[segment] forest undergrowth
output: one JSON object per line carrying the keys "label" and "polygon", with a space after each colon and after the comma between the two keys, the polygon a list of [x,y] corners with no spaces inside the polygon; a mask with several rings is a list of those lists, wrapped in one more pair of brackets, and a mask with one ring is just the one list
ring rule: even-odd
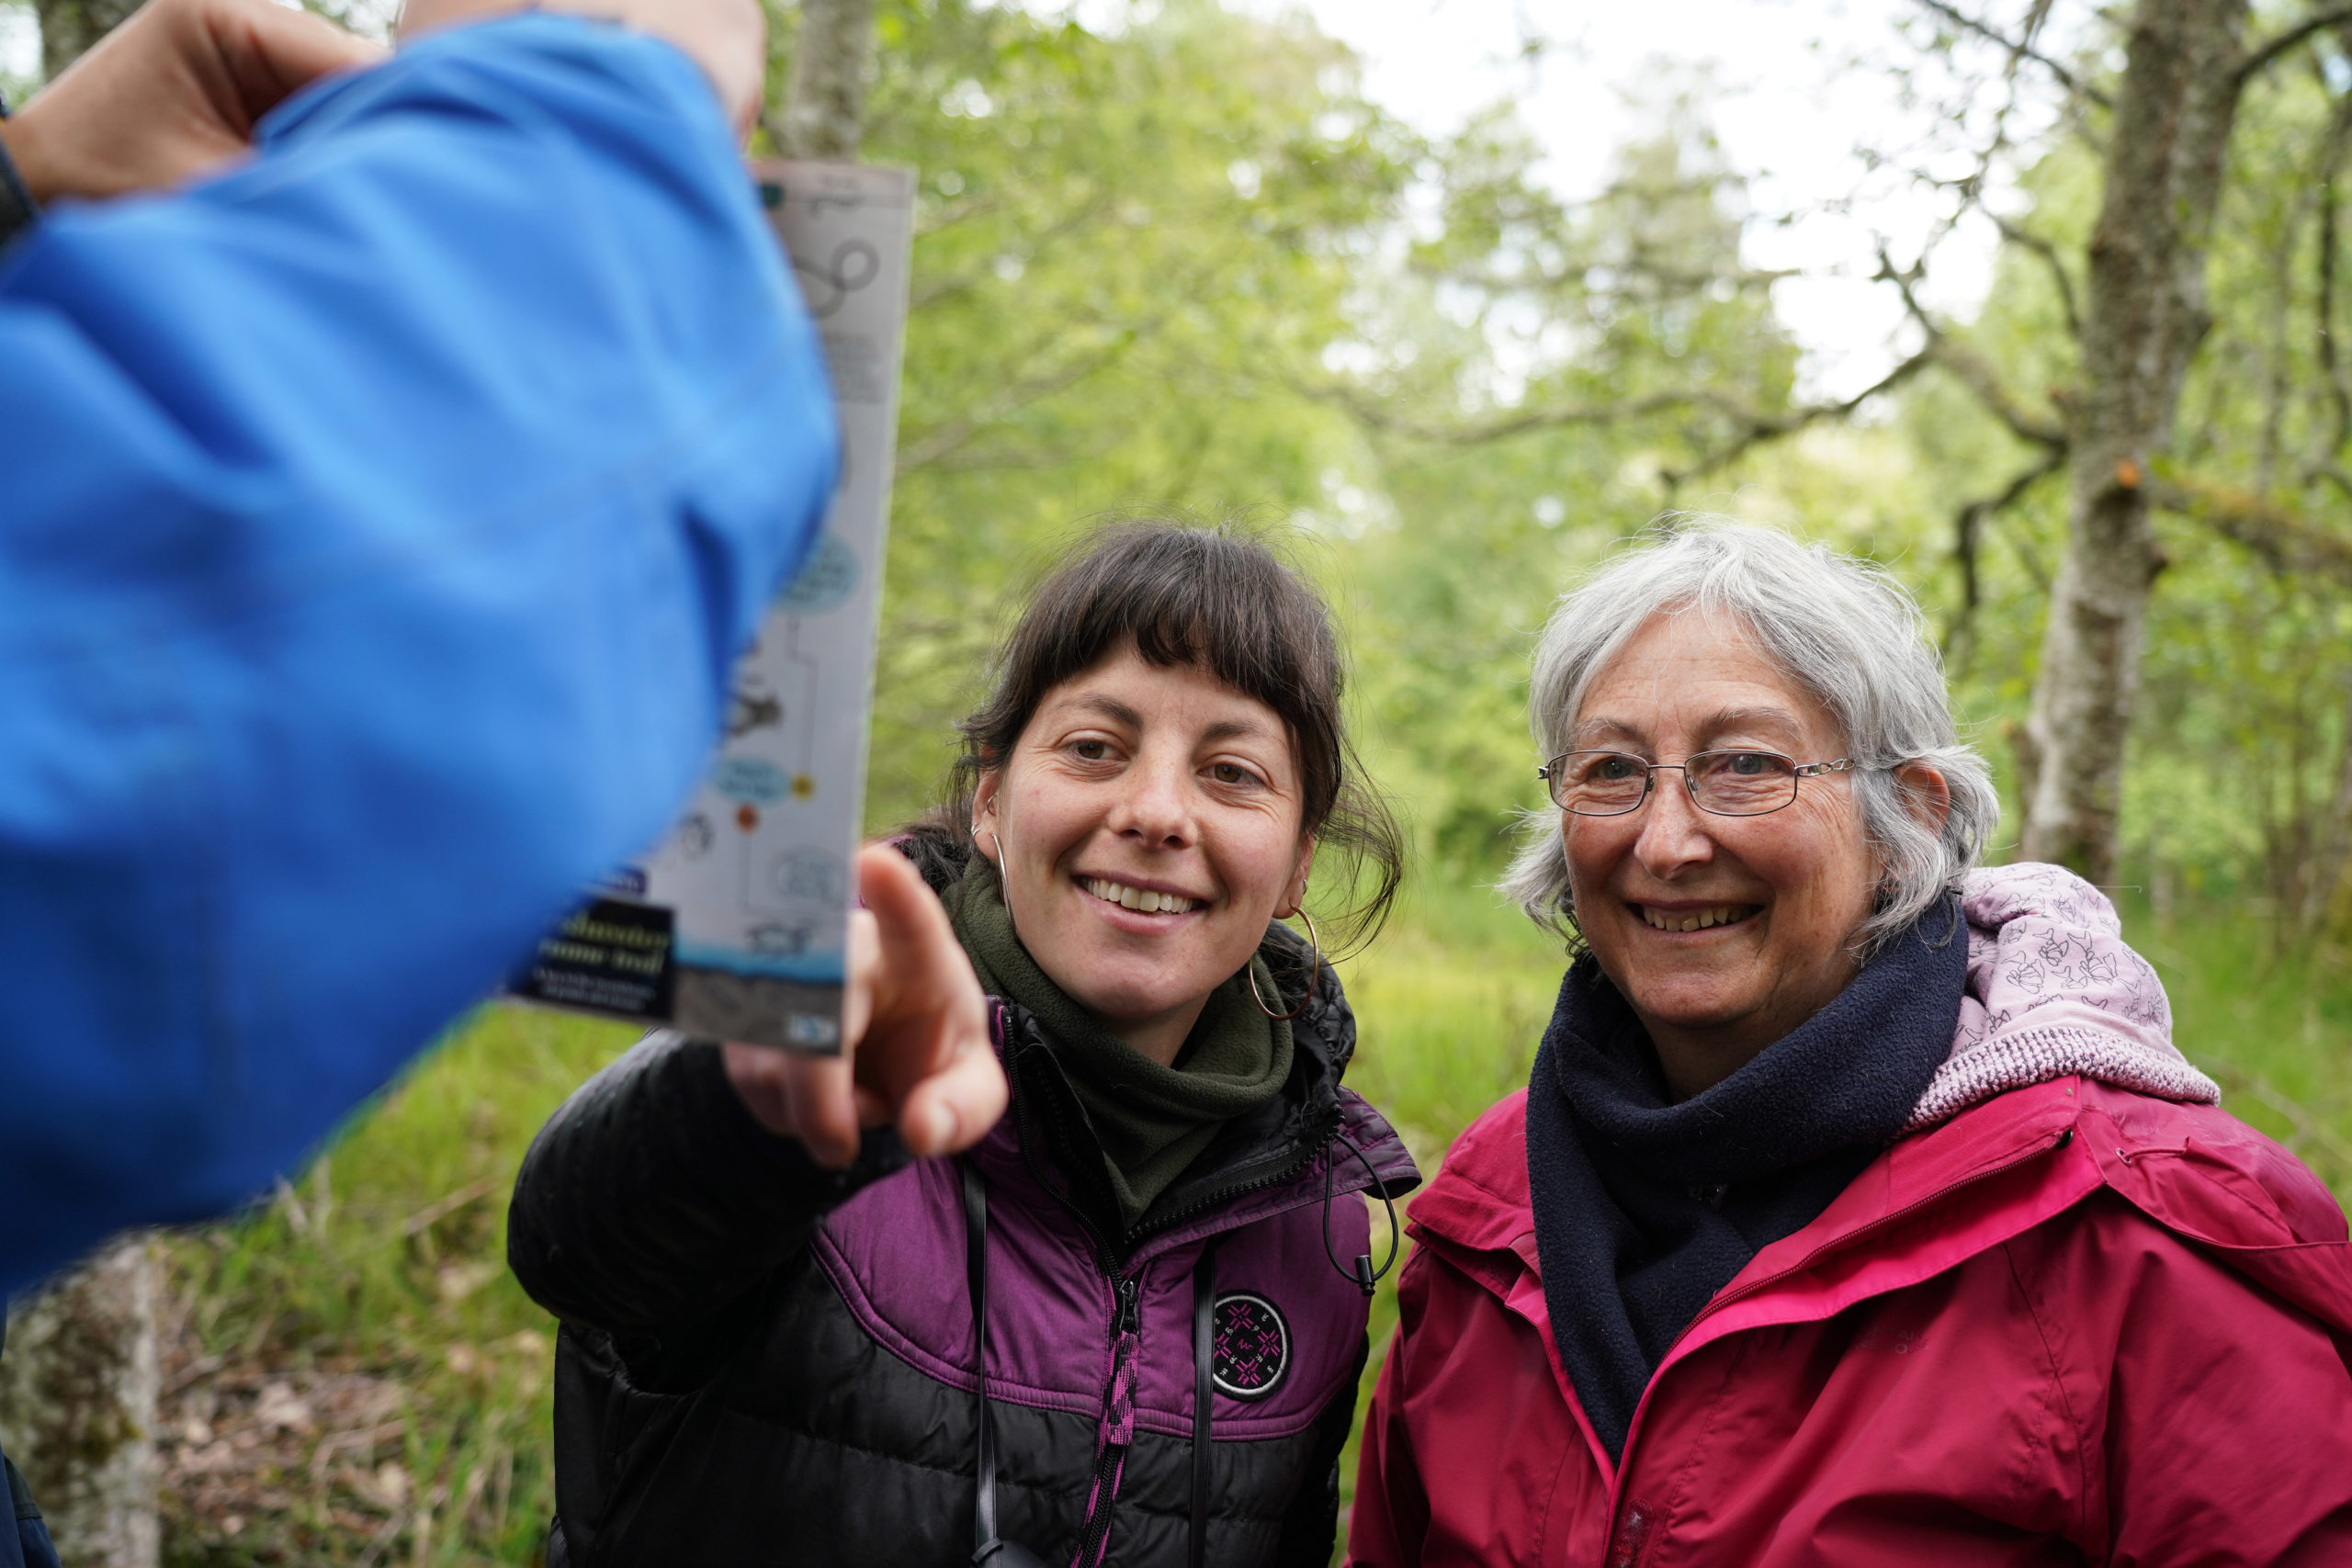
{"label": "forest undergrowth", "polygon": [[[575,1085],[630,1043],[628,1028],[516,1009],[487,1008],[347,1129],[302,1177],[243,1221],[174,1236],[164,1367],[166,1562],[175,1568],[275,1563],[459,1565],[537,1563],[553,1500],[549,1437],[554,1324],[526,1298],[503,1266],[506,1198],[531,1134]],[[1427,1174],[1463,1125],[1523,1081],[1561,973],[1558,947],[1480,888],[1426,887],[1374,947],[1344,965],[1363,1042],[1349,1080],[1395,1120]],[[2226,1089],[2228,1109],[2291,1147],[2345,1198],[2352,1198],[2352,949],[2327,946],[2279,955],[2267,930],[2227,908],[2178,907],[2162,922],[2144,906],[2126,906],[2127,934],[2158,965],[2173,1001],[2177,1039]],[[1366,1399],[1395,1319],[1393,1272],[1375,1301]],[[1375,1254],[1385,1252],[1385,1223],[1375,1207]],[[1341,1472],[1351,1490],[1353,1449]]]}

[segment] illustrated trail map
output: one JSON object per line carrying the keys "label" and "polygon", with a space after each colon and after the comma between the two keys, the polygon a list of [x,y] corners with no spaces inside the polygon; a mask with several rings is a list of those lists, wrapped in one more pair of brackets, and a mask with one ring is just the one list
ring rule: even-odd
{"label": "illustrated trail map", "polygon": [[908,170],[772,161],[752,165],[763,198],[823,341],[842,427],[842,475],[820,538],[738,666],[719,747],[675,829],[653,852],[618,873],[546,941],[507,989],[521,999],[648,1021],[667,1021],[698,1035],[823,1054],[837,1053],[854,852],[858,840],[911,236],[913,178]]}

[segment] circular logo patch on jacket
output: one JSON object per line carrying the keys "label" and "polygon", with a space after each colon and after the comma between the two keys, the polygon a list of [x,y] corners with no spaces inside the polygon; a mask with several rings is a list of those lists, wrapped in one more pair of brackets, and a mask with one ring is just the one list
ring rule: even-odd
{"label": "circular logo patch on jacket", "polygon": [[1213,1380],[1216,1389],[1232,1398],[1247,1401],[1261,1400],[1275,1391],[1287,1371],[1290,1348],[1286,1322],[1272,1303],[1251,1292],[1229,1292],[1217,1297],[1213,1314]]}

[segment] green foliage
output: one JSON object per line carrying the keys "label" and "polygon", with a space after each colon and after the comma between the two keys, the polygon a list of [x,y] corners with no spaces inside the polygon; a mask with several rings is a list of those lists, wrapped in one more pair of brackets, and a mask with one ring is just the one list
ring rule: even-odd
{"label": "green foliage", "polygon": [[[2292,550],[2252,548],[2203,517],[2159,513],[2166,564],[2148,615],[2140,698],[2124,782],[2123,876],[2164,900],[2183,890],[2245,895],[2289,917],[2274,928],[2290,946],[2352,912],[2332,901],[2352,824],[2352,581],[2311,571]],[[2352,537],[2352,481],[2342,464],[2352,428],[2352,389],[2332,336],[2345,311],[2338,168],[2352,140],[2352,79],[2336,43],[2322,40],[2316,54],[2280,63],[2250,88],[2241,107],[2207,279],[2212,321],[2183,397],[2166,476],[2245,509],[2297,518],[2322,536]],[[2048,242],[2055,259],[2016,245],[2004,252],[1984,311],[1951,333],[2040,418],[2064,424],[2066,390],[2078,378],[2066,294],[2085,298],[2081,265],[2099,204],[2098,152],[2080,139],[2059,136],[2027,170],[2012,227]],[[1952,626],[1957,702],[2001,739],[2024,716],[2039,652],[2042,606],[2064,545],[2064,479],[2051,476],[1986,523],[1976,549],[1982,602],[1963,618],[1956,574],[1937,573],[1921,583]],[[1950,378],[1928,377],[1906,391],[1895,425],[1949,518],[2028,468],[2036,456]]]}
{"label": "green foliage", "polygon": [[1796,356],[1760,282],[1744,274],[1738,254],[1743,188],[1687,104],[1672,104],[1652,135],[1625,150],[1610,189],[1591,205],[1569,209],[1535,183],[1533,147],[1504,115],[1488,115],[1432,153],[1422,173],[1437,191],[1440,230],[1414,244],[1409,268],[1367,288],[1338,359],[1354,370],[1354,402],[1370,412],[1369,491],[1349,519],[1357,634],[1376,773],[1412,805],[1427,865],[1446,879],[1491,877],[1508,854],[1516,810],[1540,805],[1523,710],[1526,653],[1552,603],[1576,573],[1648,522],[1675,494],[1662,476],[1694,469],[1726,432],[1720,410],[1675,404],[1618,418],[1519,421],[1532,411],[1615,409],[1676,389],[1707,388],[1768,413],[1787,406]]}
{"label": "green foliage", "polygon": [[866,157],[916,166],[922,186],[888,570],[868,819],[878,829],[927,805],[952,753],[952,722],[978,702],[1004,604],[1087,520],[1114,510],[1270,508],[1279,513],[1319,502],[1323,476],[1352,439],[1347,424],[1293,389],[1341,324],[1351,257],[1401,180],[1413,141],[1358,96],[1350,58],[1299,23],[1238,19],[1200,0],[1181,0],[1115,37],[1007,8],[929,0],[883,7],[881,78],[872,93]]}
{"label": "green foliage", "polygon": [[946,3],[888,7],[867,155],[922,169],[922,195],[868,809],[874,828],[902,819],[930,801],[1021,587],[1093,518],[1125,510],[1285,515],[1328,542],[1317,562],[1356,632],[1360,717],[1374,773],[1411,806],[1427,864],[1482,875],[1501,864],[1516,807],[1535,801],[1530,780],[1520,706],[1526,643],[1571,571],[1649,519],[1670,494],[1660,476],[1696,468],[1729,426],[1721,408],[1674,405],[1638,419],[1536,428],[1506,441],[1424,440],[1413,427],[1565,402],[1598,405],[1690,387],[1721,387],[1766,413],[1788,405],[1796,353],[1738,256],[1743,190],[1687,101],[1671,102],[1600,202],[1568,210],[1533,178],[1537,148],[1499,111],[1442,145],[1426,146],[1360,97],[1348,56],[1300,23],[1243,19],[1191,0],[1114,37],[1017,11]]}

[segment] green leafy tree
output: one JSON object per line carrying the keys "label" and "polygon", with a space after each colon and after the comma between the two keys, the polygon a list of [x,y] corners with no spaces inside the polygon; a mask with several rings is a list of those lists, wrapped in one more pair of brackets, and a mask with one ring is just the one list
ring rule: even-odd
{"label": "green leafy tree", "polygon": [[[2183,378],[2172,445],[2150,474],[2126,474],[2149,493],[2154,589],[2146,604],[2137,704],[2124,746],[2118,840],[2127,870],[2166,901],[2184,890],[2260,895],[2282,918],[2281,937],[2295,942],[2348,913],[2340,903],[2352,841],[2352,640],[2345,635],[2352,568],[2352,497],[2344,468],[2352,412],[2332,332],[2344,314],[2339,180],[2352,131],[2352,71],[2337,35],[2303,33],[2237,108],[2204,271],[2207,321]],[[1953,615],[1962,685],[2013,740],[2026,742],[2024,694],[2041,670],[2036,628],[2070,538],[2059,445],[2028,438],[2041,422],[2064,422],[2087,372],[2079,351],[2089,251],[2104,172],[2091,142],[2064,128],[2028,165],[2018,189],[2024,205],[2000,218],[2008,243],[1985,309],[1971,323],[1933,323],[1934,332],[1980,370],[1976,389],[1951,379],[1910,389],[1902,433],[1940,490],[1962,496],[1955,545],[1963,587]],[[1984,387],[2019,389],[2008,408],[1983,395]]]}
{"label": "green leafy tree", "polygon": [[1208,515],[1252,506],[1283,516],[1323,503],[1325,472],[1345,463],[1354,434],[1344,418],[1297,392],[1298,378],[1344,331],[1351,280],[1419,150],[1413,139],[1359,95],[1350,57],[1301,22],[1238,18],[1200,0],[1179,0],[1108,36],[1012,8],[931,0],[885,5],[877,17],[879,69],[867,101],[865,156],[919,169],[922,191],[886,598],[869,819],[879,828],[927,802],[952,751],[954,720],[978,698],[1007,599],[1089,519],[1119,509],[1187,507]]}
{"label": "green leafy tree", "polygon": [[1762,427],[1789,417],[1797,352],[1771,311],[1768,277],[1747,271],[1739,259],[1746,190],[1687,96],[1664,105],[1650,133],[1623,151],[1609,187],[1592,202],[1567,205],[1537,182],[1538,148],[1506,113],[1488,114],[1431,155],[1422,173],[1437,187],[1436,225],[1411,248],[1407,264],[1361,288],[1354,334],[1334,357],[1349,373],[1324,394],[1353,413],[1365,432],[1365,494],[1340,493],[1359,605],[1357,639],[1382,771],[1411,801],[1433,874],[1451,879],[1491,877],[1509,848],[1515,808],[1539,806],[1524,718],[1526,660],[1534,632],[1571,575],[1678,497],[1699,500]]}

